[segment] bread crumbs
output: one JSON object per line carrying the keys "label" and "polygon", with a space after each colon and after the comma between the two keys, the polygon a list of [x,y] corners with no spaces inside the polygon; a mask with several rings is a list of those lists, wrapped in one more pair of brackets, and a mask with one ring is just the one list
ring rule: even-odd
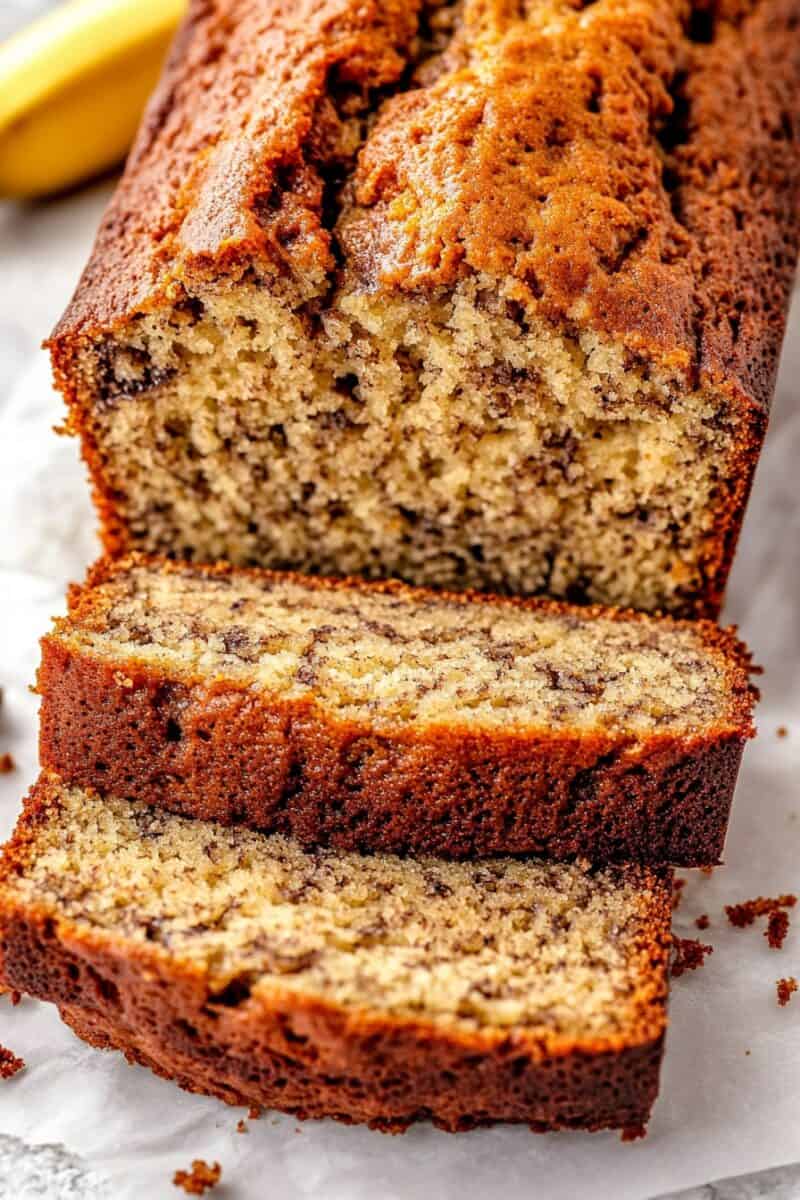
{"label": "bread crumbs", "polygon": [[10,773],[14,770],[16,765],[13,757],[10,753],[6,753],[0,754],[0,774],[6,774]]}
{"label": "bread crumbs", "polygon": [[4,1046],[0,1045],[0,1078],[5,1079],[11,1078],[23,1070],[25,1066],[25,1062]]}
{"label": "bread crumbs", "polygon": [[173,1185],[184,1190],[185,1194],[201,1196],[208,1190],[213,1189],[219,1183],[222,1173],[220,1164],[216,1162],[210,1166],[203,1160],[194,1160],[191,1165],[191,1170],[188,1172],[180,1170],[176,1172],[173,1178]]}
{"label": "bread crumbs", "polygon": [[673,935],[672,939],[673,947],[673,960],[670,974],[674,977],[679,977],[687,971],[697,969],[703,965],[706,957],[713,952],[713,946],[702,944],[698,939],[684,938]]}
{"label": "bread crumbs", "polygon": [[766,937],[771,948],[778,949],[782,948],[789,929],[789,919],[787,914],[783,909],[779,909],[770,913],[767,928],[764,932],[764,936]]}
{"label": "bread crumbs", "polygon": [[778,1003],[781,1007],[786,1006],[789,1002],[793,993],[798,990],[798,981],[793,977],[782,978],[776,981],[776,986]]}
{"label": "bread crumbs", "polygon": [[786,726],[779,726],[776,731],[777,737],[782,739],[788,737],[788,730]]}
{"label": "bread crumbs", "polygon": [[710,925],[710,920],[708,914],[702,914],[696,918],[695,923],[696,927],[700,930],[706,930]]}
{"label": "bread crumbs", "polygon": [[729,921],[734,927],[743,928],[753,924],[758,917],[767,916],[768,922],[764,934],[771,948],[780,949],[785,941],[789,927],[789,918],[786,910],[795,906],[798,898],[793,894],[783,894],[776,897],[759,897],[734,905],[725,906],[725,911]]}
{"label": "bread crumbs", "polygon": [[248,1127],[244,1119],[240,1119],[237,1124],[237,1133],[243,1134],[249,1132]]}
{"label": "bread crumbs", "polygon": [[673,911],[677,910],[682,900],[683,895],[683,891],[686,886],[687,880],[682,878],[675,878],[673,882],[672,907]]}

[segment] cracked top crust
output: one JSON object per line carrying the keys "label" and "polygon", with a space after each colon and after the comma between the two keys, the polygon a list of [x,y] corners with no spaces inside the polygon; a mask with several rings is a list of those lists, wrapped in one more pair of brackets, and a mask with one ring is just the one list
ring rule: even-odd
{"label": "cracked top crust", "polygon": [[332,287],[434,295],[470,272],[502,279],[514,289],[522,307],[568,328],[591,328],[622,343],[632,356],[688,383],[725,387],[763,406],[770,400],[798,240],[800,49],[798,0],[723,0],[691,6],[681,0],[466,0],[456,4],[417,0],[194,0],[75,298],[53,339],[57,342],[115,327],[132,314],[181,298],[196,280],[278,277],[306,297],[325,299]]}

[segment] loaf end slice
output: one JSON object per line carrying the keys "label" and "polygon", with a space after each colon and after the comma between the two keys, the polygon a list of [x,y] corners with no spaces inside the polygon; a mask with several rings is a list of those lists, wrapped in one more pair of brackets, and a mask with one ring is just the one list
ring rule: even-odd
{"label": "loaf end slice", "polygon": [[71,783],[138,799],[188,815],[295,835],[306,845],[329,844],[345,849],[435,853],[455,857],[502,853],[535,853],[549,858],[707,865],[720,861],[742,746],[752,732],[748,655],[734,635],[708,623],[682,623],[623,612],[377,585],[134,558],[97,564],[84,587],[73,589],[69,614],[44,641],[41,674],[41,762]]}
{"label": "loaf end slice", "polygon": [[185,819],[64,785],[45,774],[30,796],[0,868],[0,977],[4,985],[55,1003],[76,1032],[97,1046],[115,1048],[186,1087],[237,1104],[258,1104],[306,1117],[332,1117],[395,1132],[423,1118],[451,1131],[496,1121],[525,1122],[535,1129],[640,1127],[656,1096],[665,1025],[671,896],[671,874],[633,866],[601,869],[505,859],[464,863],[303,850],[292,840]]}

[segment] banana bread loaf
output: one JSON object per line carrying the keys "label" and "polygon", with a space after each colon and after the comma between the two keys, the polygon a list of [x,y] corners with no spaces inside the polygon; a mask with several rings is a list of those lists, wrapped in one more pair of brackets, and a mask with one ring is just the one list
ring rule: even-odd
{"label": "banana bread loaf", "polygon": [[164,806],[180,813],[293,834],[305,844],[332,844],[344,849],[430,852],[458,857],[499,853],[534,853],[560,859],[583,855],[595,862],[635,860],[697,866],[719,862],[743,743],[752,732],[748,655],[732,634],[707,623],[683,623],[614,611],[348,581],[331,581],[136,558],[100,562],[70,598],[70,613],[43,642],[40,760],[70,782]]}
{"label": "banana bread loaf", "polygon": [[304,850],[288,839],[179,818],[139,804],[102,799],[45,776],[34,791],[0,868],[0,977],[4,984],[55,1003],[79,1035],[101,1047],[114,1047],[193,1091],[208,1092],[234,1104],[258,1104],[308,1117],[328,1116],[396,1131],[421,1118],[453,1130],[498,1120],[525,1122],[537,1129],[639,1126],[646,1120],[656,1094],[664,1030],[671,891],[669,873],[633,866],[600,869],[509,859],[462,863]]}
{"label": "banana bread loaf", "polygon": [[686,614],[716,615],[746,501],[771,396],[798,240],[799,0],[294,0],[194,0],[75,298],[51,341],[54,366],[94,480],[107,547],[327,573],[401,577],[418,584],[552,595]]}

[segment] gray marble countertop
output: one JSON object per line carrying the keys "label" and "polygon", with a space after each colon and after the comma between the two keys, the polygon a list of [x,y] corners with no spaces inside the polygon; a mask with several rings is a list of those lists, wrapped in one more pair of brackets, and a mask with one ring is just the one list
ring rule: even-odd
{"label": "gray marble countertop", "polygon": [[[26,372],[38,351],[39,344],[61,312],[87,254],[100,213],[112,186],[108,181],[53,203],[27,206],[0,204],[0,413],[17,381]],[[82,1160],[58,1146],[31,1146],[0,1131],[0,1198],[49,1197],[53,1200],[101,1197],[105,1191]],[[678,1194],[686,1200],[793,1200],[800,1197],[800,1163],[765,1172],[714,1182]],[[0,40],[25,14],[46,7],[47,0],[7,0],[0,4]],[[614,1191],[598,1181],[597,1198],[613,1200]],[[678,1193],[663,1194],[658,1200],[676,1200]]]}

